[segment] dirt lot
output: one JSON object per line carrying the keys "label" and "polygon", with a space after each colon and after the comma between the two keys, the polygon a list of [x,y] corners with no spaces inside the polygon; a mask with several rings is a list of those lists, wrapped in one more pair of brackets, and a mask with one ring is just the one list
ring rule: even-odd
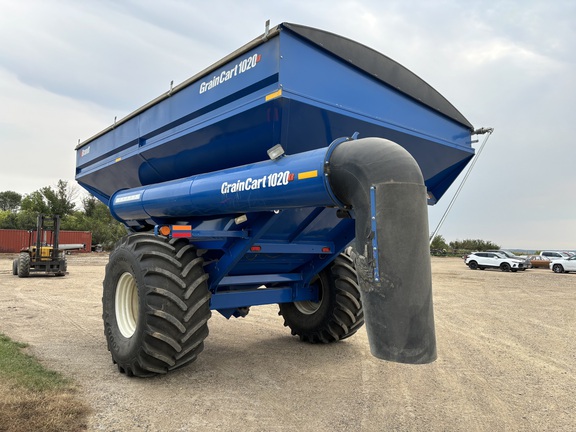
{"label": "dirt lot", "polygon": [[150,379],[130,379],[118,373],[106,349],[101,320],[101,287],[107,255],[101,254],[71,256],[68,276],[20,279],[11,275],[11,256],[0,256],[0,332],[31,345],[32,352],[47,366],[74,378],[81,386],[83,395],[95,411],[89,422],[92,431],[186,431],[191,430],[254,431],[576,431],[576,274],[555,274],[548,270],[535,269],[517,273],[468,270],[460,259],[433,258],[434,298],[439,359],[431,365],[412,366],[379,361],[370,355],[365,329],[346,341],[328,346],[314,346],[298,342],[283,325],[276,306],[255,307],[246,318],[227,320],[215,312],[209,323],[210,331],[205,350],[195,363],[162,377]]}

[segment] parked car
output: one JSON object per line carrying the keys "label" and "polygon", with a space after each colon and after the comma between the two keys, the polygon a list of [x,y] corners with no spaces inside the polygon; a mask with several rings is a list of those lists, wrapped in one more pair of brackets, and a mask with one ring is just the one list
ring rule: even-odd
{"label": "parked car", "polygon": [[543,251],[539,254],[542,256],[546,256],[552,260],[561,259],[566,259],[570,257],[569,253],[558,251]]}
{"label": "parked car", "polygon": [[519,270],[524,270],[532,267],[531,264],[530,260],[525,256],[519,256],[507,250],[489,250],[485,252],[497,252],[503,254],[509,258],[523,260],[524,264],[524,267]]}
{"label": "parked car", "polygon": [[568,258],[559,259],[555,259],[550,262],[549,267],[552,270],[556,273],[567,273],[571,271],[576,271],[576,256],[572,256]]}
{"label": "parked car", "polygon": [[532,268],[543,268],[548,269],[551,262],[551,261],[548,257],[539,255],[532,255],[527,258],[530,260]]}
{"label": "parked car", "polygon": [[465,262],[472,271],[478,269],[483,270],[487,268],[498,268],[504,271],[510,271],[514,272],[525,269],[524,264],[524,260],[521,258],[511,258],[499,252],[475,252],[466,256]]}

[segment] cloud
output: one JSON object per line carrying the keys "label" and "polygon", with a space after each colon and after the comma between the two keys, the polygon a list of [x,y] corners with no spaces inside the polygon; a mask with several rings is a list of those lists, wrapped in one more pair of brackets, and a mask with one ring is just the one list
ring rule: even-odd
{"label": "cloud", "polygon": [[75,159],[74,148],[79,138],[87,138],[88,131],[101,129],[106,125],[105,114],[97,105],[84,103],[69,97],[62,96],[34,87],[25,85],[12,74],[0,68],[0,147],[2,151],[2,170],[0,170],[0,184],[3,190],[15,190],[21,193],[29,193],[44,186],[55,184],[59,178],[73,182]]}
{"label": "cloud", "polygon": [[[492,125],[496,129],[441,231],[447,240],[479,236],[512,247],[542,242],[541,247],[574,248],[576,234],[566,234],[573,213],[570,186],[576,183],[576,172],[572,167],[576,152],[571,141],[576,85],[576,2],[569,0],[491,0],[352,1],[259,0],[242,2],[222,0],[215,4],[203,2],[135,0],[117,1],[28,0],[3,2],[0,22],[0,142],[3,154],[0,176],[0,190],[12,189],[25,194],[63,178],[72,181],[74,173],[74,147],[78,139],[85,139],[168,90],[172,79],[177,85],[262,33],[265,20],[270,18],[273,25],[286,21],[317,27],[354,39],[391,57],[427,81],[459,109],[476,127]],[[457,182],[437,206],[430,208],[430,226],[434,228],[455,190]],[[22,167],[5,161],[26,161],[26,175],[22,175]],[[512,228],[501,220],[523,221]],[[564,231],[555,235],[549,226],[561,227]],[[550,225],[542,224],[542,213],[546,219]]]}
{"label": "cloud", "polygon": [[15,12],[15,16],[26,16],[26,22],[5,20],[0,35],[5,42],[0,48],[0,65],[14,74],[22,83],[60,95],[98,104],[108,108],[128,112],[137,104],[142,104],[169,88],[173,69],[184,69],[187,59],[196,57],[200,49],[179,35],[126,14],[111,7],[97,9],[97,3],[85,2],[66,3],[65,11],[55,10],[50,2],[31,3],[23,2],[21,9]]}

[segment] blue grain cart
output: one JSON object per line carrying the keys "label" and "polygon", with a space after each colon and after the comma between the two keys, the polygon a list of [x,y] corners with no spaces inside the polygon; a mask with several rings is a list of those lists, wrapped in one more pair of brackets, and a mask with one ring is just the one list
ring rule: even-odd
{"label": "blue grain cart", "polygon": [[371,353],[379,358],[406,363],[429,363],[436,358],[428,236],[427,208],[440,198],[473,156],[471,124],[448,101],[419,77],[389,58],[350,39],[309,27],[284,22],[76,147],[76,178],[80,185],[108,205],[113,216],[125,224],[130,233],[112,251],[104,279],[103,316],[108,348],[120,371],[134,377],[160,374],[194,361],[203,349],[212,309],[229,318],[246,316],[252,306],[277,303],[286,326],[304,342],[329,344],[353,335],[366,321]]}

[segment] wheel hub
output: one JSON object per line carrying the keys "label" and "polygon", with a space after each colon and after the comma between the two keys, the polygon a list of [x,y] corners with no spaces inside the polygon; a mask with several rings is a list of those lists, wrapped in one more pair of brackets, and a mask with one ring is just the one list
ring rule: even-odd
{"label": "wheel hub", "polygon": [[309,283],[312,285],[317,285],[319,292],[319,300],[316,302],[309,300],[300,301],[294,302],[294,305],[299,312],[306,315],[311,315],[318,311],[322,303],[322,280],[317,276]]}
{"label": "wheel hub", "polygon": [[133,275],[125,271],[120,277],[117,284],[115,298],[115,312],[118,328],[123,336],[129,339],[135,332],[138,320],[139,304],[138,292],[136,282]]}
{"label": "wheel hub", "polygon": [[310,315],[316,312],[319,308],[321,303],[320,302],[304,301],[300,301],[298,302],[294,302],[294,306],[302,313],[308,315]]}

